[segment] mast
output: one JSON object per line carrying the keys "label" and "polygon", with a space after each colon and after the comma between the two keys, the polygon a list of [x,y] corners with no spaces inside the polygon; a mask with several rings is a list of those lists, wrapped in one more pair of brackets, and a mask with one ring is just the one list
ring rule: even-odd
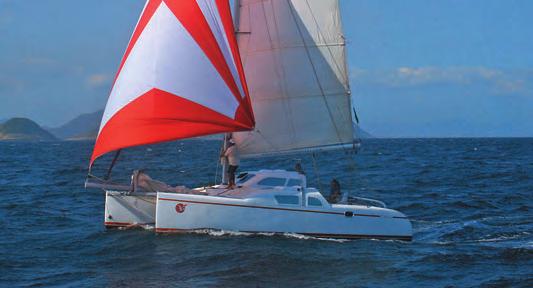
{"label": "mast", "polygon": [[[223,185],[227,185],[228,183],[228,176],[227,172],[228,166],[228,159],[225,157],[221,157],[220,160],[222,163],[222,181],[221,181]],[[223,154],[226,150],[228,146],[228,141],[229,141],[227,132],[224,135],[222,148],[222,152]]]}
{"label": "mast", "polygon": [[235,33],[238,33],[239,31],[240,12],[240,0],[234,0],[233,14],[233,18],[234,22]]}

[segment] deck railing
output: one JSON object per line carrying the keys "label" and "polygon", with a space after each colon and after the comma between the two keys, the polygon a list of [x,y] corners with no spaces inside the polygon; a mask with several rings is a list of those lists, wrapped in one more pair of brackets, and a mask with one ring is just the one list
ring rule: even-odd
{"label": "deck railing", "polygon": [[352,205],[355,204],[368,203],[372,204],[373,203],[375,205],[366,205],[369,206],[374,206],[383,208],[387,208],[386,204],[383,202],[378,200],[360,197],[350,196],[348,198],[348,204]]}

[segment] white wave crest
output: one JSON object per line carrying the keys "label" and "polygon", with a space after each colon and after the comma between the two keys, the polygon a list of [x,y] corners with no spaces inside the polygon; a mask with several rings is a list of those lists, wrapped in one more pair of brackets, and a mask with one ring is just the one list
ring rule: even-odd
{"label": "white wave crest", "polygon": [[[310,236],[294,233],[285,233],[263,232],[256,232],[258,233],[250,232],[244,232],[228,230],[199,229],[190,232],[190,233],[197,234],[207,235],[215,237],[236,237],[246,237],[261,236],[268,237],[281,236],[301,240],[310,240],[329,241],[333,242],[342,243],[352,241],[348,239],[322,238]],[[142,227],[148,230],[152,230],[155,228],[152,226],[150,227]]]}

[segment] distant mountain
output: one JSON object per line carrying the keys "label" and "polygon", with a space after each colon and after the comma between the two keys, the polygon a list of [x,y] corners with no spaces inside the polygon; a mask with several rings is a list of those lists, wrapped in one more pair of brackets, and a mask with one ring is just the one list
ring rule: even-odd
{"label": "distant mountain", "polygon": [[93,113],[83,114],[73,119],[60,127],[47,129],[57,137],[66,140],[87,140],[96,138],[99,127],[100,122],[103,114],[103,110],[101,110]]}
{"label": "distant mountain", "polygon": [[36,123],[29,119],[25,118],[13,118],[0,125],[0,141],[53,141],[58,139],[52,135],[52,134],[45,130]]}

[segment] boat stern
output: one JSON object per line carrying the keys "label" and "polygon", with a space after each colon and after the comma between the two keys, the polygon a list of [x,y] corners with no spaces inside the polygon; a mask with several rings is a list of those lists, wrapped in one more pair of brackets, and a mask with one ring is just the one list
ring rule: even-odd
{"label": "boat stern", "polygon": [[122,192],[110,191],[106,191],[105,212],[104,224],[107,228],[120,227],[129,227],[137,225],[153,225],[155,222],[155,211],[156,207],[155,198],[155,193],[148,193],[137,195],[133,195]]}

